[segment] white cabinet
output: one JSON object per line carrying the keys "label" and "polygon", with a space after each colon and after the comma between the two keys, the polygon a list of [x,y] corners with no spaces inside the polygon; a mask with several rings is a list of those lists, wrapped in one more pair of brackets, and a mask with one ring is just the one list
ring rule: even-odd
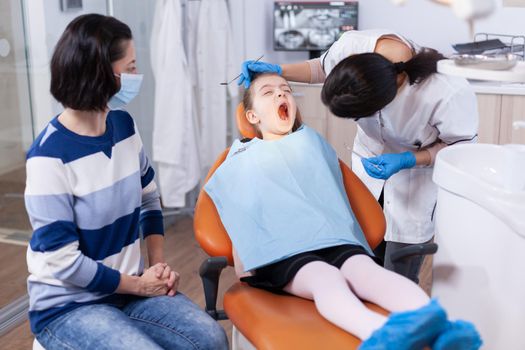
{"label": "white cabinet", "polygon": [[525,144],[525,128],[514,128],[513,123],[517,121],[525,121],[525,96],[520,96],[502,95],[501,114],[501,124],[499,138],[499,144],[514,143]]}
{"label": "white cabinet", "polygon": [[501,116],[500,114],[501,110],[502,95],[495,95],[477,94],[479,117],[479,124],[478,137],[480,143],[486,143],[495,144],[499,143]]}
{"label": "white cabinet", "polygon": [[499,144],[516,143],[525,144],[525,129],[514,129],[512,124],[516,121],[525,121],[525,95],[493,94],[477,94],[480,119],[479,138],[480,142],[487,143]]}
{"label": "white cabinet", "polygon": [[357,126],[356,122],[350,119],[342,118],[335,116],[327,110],[327,140],[337,152],[339,158],[345,163],[350,166],[351,164],[351,152],[354,140],[357,130]]}
{"label": "white cabinet", "polygon": [[326,121],[326,109],[322,103],[320,96],[321,88],[316,85],[310,85],[296,83],[292,84],[292,89],[303,123],[316,130],[322,135],[326,137],[327,128]]}
{"label": "white cabinet", "polygon": [[[322,84],[315,84],[311,85],[300,83],[291,83],[293,92],[304,123],[316,130],[327,139],[337,152],[339,158],[349,165],[351,164],[351,151],[358,126],[353,120],[335,117],[322,103],[320,97]],[[525,144],[525,128],[515,129],[512,124],[516,121],[525,121],[525,95],[520,95],[489,93],[479,93],[477,95],[480,122],[478,135],[480,143],[504,144],[509,143],[518,143]]]}

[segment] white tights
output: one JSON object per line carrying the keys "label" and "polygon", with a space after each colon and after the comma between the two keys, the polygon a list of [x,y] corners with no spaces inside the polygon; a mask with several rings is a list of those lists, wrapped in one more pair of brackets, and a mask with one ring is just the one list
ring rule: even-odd
{"label": "white tights", "polygon": [[367,308],[360,299],[372,302],[391,312],[405,311],[417,309],[429,303],[429,298],[419,286],[410,280],[396,273],[389,271],[378,265],[369,257],[365,255],[354,255],[345,261],[340,269],[321,261],[314,261],[303,266],[292,280],[284,289],[288,293],[304,298],[313,300],[319,313],[326,319],[362,340],[366,339],[386,322],[386,317]]}

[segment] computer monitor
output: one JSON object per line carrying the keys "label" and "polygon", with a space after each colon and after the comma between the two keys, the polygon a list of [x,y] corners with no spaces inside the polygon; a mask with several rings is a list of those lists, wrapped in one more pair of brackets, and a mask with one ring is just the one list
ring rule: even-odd
{"label": "computer monitor", "polygon": [[274,6],[274,49],[285,51],[311,51],[311,55],[317,57],[320,52],[328,49],[345,31],[357,29],[358,21],[358,1],[352,1],[315,2],[293,1],[275,1]]}

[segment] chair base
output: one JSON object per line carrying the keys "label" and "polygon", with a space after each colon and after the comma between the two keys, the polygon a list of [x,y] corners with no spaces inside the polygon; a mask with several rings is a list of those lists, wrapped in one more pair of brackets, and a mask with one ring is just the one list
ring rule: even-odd
{"label": "chair base", "polygon": [[40,344],[36,338],[35,338],[33,343],[32,350],[45,350],[45,348]]}
{"label": "chair base", "polygon": [[232,326],[232,350],[256,350],[256,347],[241,333],[238,330],[235,326]]}

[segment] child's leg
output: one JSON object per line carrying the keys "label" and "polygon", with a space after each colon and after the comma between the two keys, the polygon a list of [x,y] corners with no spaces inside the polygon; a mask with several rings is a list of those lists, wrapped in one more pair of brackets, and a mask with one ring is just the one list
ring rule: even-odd
{"label": "child's leg", "polygon": [[338,326],[362,339],[366,339],[371,335],[373,331],[380,328],[386,321],[385,317],[368,309],[351,291],[344,277],[339,269],[324,262],[319,261],[315,261],[307,264],[301,268],[292,280],[284,289],[288,293],[307,299],[313,299],[318,310],[323,317]]}
{"label": "child's leg", "polygon": [[390,271],[378,265],[369,257],[365,255],[354,255],[345,261],[341,267],[341,271],[355,293],[360,298],[374,303],[392,312],[414,310],[428,304],[430,300],[424,291],[416,284],[410,280],[396,273]]}
{"label": "child's leg", "polygon": [[413,282],[402,276],[387,270],[375,264],[371,258],[365,255],[354,255],[346,260],[341,267],[341,271],[356,294],[360,297],[375,303],[392,312],[386,323],[361,344],[360,350],[384,349],[407,350],[421,349],[431,344],[441,332],[445,330],[447,324],[446,313],[436,301],[430,301],[429,297]]}

